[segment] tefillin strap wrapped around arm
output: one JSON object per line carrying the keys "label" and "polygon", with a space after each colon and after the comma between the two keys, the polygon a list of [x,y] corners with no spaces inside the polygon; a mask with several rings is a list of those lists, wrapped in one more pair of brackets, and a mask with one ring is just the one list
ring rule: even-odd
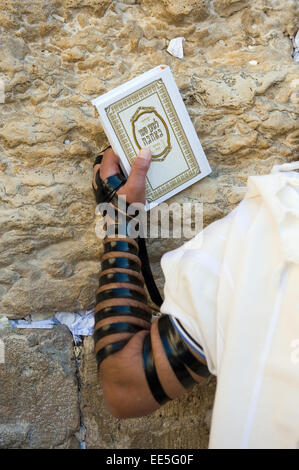
{"label": "tefillin strap wrapped around arm", "polygon": [[[141,262],[138,256],[139,248],[135,240],[126,236],[126,238],[112,238],[106,237],[104,240],[104,254],[102,258],[102,270],[100,276],[99,287],[96,294],[95,325],[94,338],[98,365],[110,355],[121,350],[126,345],[130,338],[100,347],[99,343],[102,339],[114,334],[123,333],[129,333],[134,334],[142,330],[150,328],[152,314],[147,302],[146,293],[144,289],[144,281],[141,271]],[[122,317],[131,317],[132,321],[122,321],[118,319],[114,320],[114,317]],[[112,321],[104,325],[100,322],[108,317]],[[138,325],[134,318],[136,318],[143,321],[144,326]]]}
{"label": "tefillin strap wrapped around arm", "polygon": [[[122,350],[133,335],[144,329],[150,329],[152,314],[151,310],[147,304],[146,294],[143,287],[145,276],[152,299],[159,307],[162,303],[162,299],[152,277],[145,246],[144,240],[140,238],[132,239],[128,224],[134,218],[127,215],[128,204],[119,206],[117,191],[125,182],[123,175],[115,175],[102,181],[97,173],[96,182],[100,191],[97,198],[97,203],[109,201],[110,206],[115,209],[115,218],[113,228],[104,239],[104,254],[102,258],[102,269],[97,296],[97,304],[95,310],[95,327],[94,338],[98,365],[112,354]],[[158,321],[158,329],[164,350],[175,375],[182,385],[187,388],[195,383],[188,369],[202,376],[209,375],[206,366],[195,358],[183,342],[167,316],[163,316]],[[155,400],[160,404],[166,403],[170,398],[163,389],[156,368],[150,334],[147,334],[144,340],[142,352],[144,369],[147,382]],[[120,333],[127,333],[131,335],[123,340],[117,340],[102,347],[100,342],[109,337]],[[108,323],[103,324],[102,320],[107,320],[108,318],[112,320]],[[142,326],[134,319],[142,320]],[[128,321],[128,317],[132,317],[132,321]],[[127,317],[122,321],[120,317]]]}
{"label": "tefillin strap wrapped around arm", "polygon": [[[152,313],[147,303],[146,293],[144,289],[144,273],[146,277],[146,282],[150,289],[149,293],[152,296],[154,282],[149,264],[144,241],[140,242],[140,237],[132,238],[130,230],[130,222],[135,223],[134,230],[138,224],[138,214],[139,206],[132,205],[128,211],[129,206],[123,197],[118,196],[117,191],[127,181],[123,175],[117,174],[101,180],[99,170],[94,177],[98,188],[95,192],[99,210],[107,222],[106,229],[106,235],[104,239],[104,252],[102,259],[99,287],[96,293],[95,324],[94,340],[98,365],[105,359],[116,352],[120,351],[127,343],[132,335],[143,329],[150,329]],[[128,339],[101,346],[105,343],[104,339],[119,333],[126,333],[130,334]],[[95,164],[101,164],[102,156],[96,158]],[[161,303],[162,299],[158,297],[156,288],[155,299]],[[124,321],[114,317],[127,317]],[[137,325],[141,321],[144,326]],[[128,316],[133,320],[128,322]],[[107,319],[111,319],[109,325]]]}
{"label": "tefillin strap wrapped around arm", "polygon": [[[184,388],[188,388],[194,385],[196,381],[189,372],[188,368],[196,374],[202,377],[208,377],[210,374],[206,365],[195,357],[190,351],[172,324],[168,315],[163,315],[158,320],[158,331],[163,348],[170,365],[176,377]],[[145,373],[148,384],[153,396],[157,402],[161,405],[165,403],[171,399],[165,392],[159,379],[154,359],[152,343],[150,334],[148,334],[144,340],[142,353]]]}
{"label": "tefillin strap wrapped around arm", "polygon": [[[98,189],[95,189],[92,185],[97,204],[110,203],[116,209],[115,214],[115,225],[111,227],[117,237],[120,230],[122,237],[126,232],[129,236],[129,225],[133,218],[134,220],[134,215],[130,218],[126,216],[129,205],[122,201],[122,199],[118,197],[117,191],[126,183],[126,179],[121,172],[103,179],[100,177],[100,173],[98,170],[94,178]],[[134,240],[139,250],[139,256],[142,263],[141,270],[150,296],[153,303],[160,307],[163,301],[152,274],[145,241],[142,235],[134,238]],[[107,149],[111,148],[110,144],[95,159],[94,166],[99,164],[102,162],[103,154]],[[121,214],[121,220],[119,220],[119,211]],[[121,203],[121,207],[119,207],[119,203]],[[106,235],[110,235],[108,231]]]}
{"label": "tefillin strap wrapped around arm", "polygon": [[[96,356],[99,365],[109,356],[123,349],[131,338],[120,341],[116,341],[103,347],[97,347],[100,341],[109,336],[119,333],[126,333],[135,334],[146,328],[134,323],[133,318],[144,320],[150,329],[152,313],[148,305],[144,288],[144,280],[142,275],[138,244],[126,234],[125,238],[109,237],[104,238],[104,254],[102,260],[102,271],[100,275],[99,287],[97,291],[97,305],[95,311],[95,328],[94,337],[96,348]],[[200,376],[205,377],[210,376],[207,366],[192,354],[171,322],[168,315],[163,315],[158,320],[158,331],[165,354],[174,373],[178,380],[184,388],[188,388],[196,383],[190,372],[191,371]],[[142,351],[143,363],[147,383],[155,400],[161,405],[165,403],[171,399],[164,390],[159,378],[154,358],[151,335],[147,334],[144,340]],[[133,322],[118,319],[114,321],[113,317],[130,316]],[[101,320],[111,318],[111,323],[98,325]]]}
{"label": "tefillin strap wrapped around arm", "polygon": [[165,352],[174,372],[178,379],[185,388],[187,388],[195,383],[194,380],[188,371],[187,367],[196,374],[202,377],[208,377],[210,374],[207,365],[200,361],[191,352],[173,325],[168,315],[163,315],[158,320],[158,328],[161,341]]}

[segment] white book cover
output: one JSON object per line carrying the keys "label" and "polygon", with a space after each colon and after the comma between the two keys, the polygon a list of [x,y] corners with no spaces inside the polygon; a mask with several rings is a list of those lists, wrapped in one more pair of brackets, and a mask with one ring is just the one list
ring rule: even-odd
{"label": "white book cover", "polygon": [[211,170],[204,152],[191,120],[169,67],[165,65],[160,65],[143,74],[92,100],[92,104],[97,108],[102,126],[114,151],[120,158],[121,167],[126,177],[130,172],[131,165],[141,148],[150,148],[152,155],[152,162],[146,178],[146,211],[198,181],[209,174]]}

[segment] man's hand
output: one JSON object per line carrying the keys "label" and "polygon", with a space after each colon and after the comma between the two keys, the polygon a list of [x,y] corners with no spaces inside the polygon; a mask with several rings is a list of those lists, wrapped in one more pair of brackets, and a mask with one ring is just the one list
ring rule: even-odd
{"label": "man's hand", "polygon": [[[133,203],[138,202],[145,203],[145,178],[151,162],[151,152],[147,149],[142,149],[137,156],[133,163],[127,182],[117,192],[117,194],[126,196],[126,201],[129,203]],[[119,157],[115,154],[111,148],[108,148],[104,153],[103,159],[101,164],[95,165],[93,175],[93,184],[96,189],[97,187],[95,177],[98,170],[100,170],[100,175],[102,179],[106,178],[120,172],[119,163]]]}

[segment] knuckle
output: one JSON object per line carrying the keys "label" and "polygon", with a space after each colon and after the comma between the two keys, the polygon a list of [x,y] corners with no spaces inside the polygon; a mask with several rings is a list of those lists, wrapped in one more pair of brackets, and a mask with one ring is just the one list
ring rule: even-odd
{"label": "knuckle", "polygon": [[138,159],[136,161],[135,159],[134,165],[133,163],[134,168],[136,171],[140,171],[144,172],[147,168],[147,164],[144,160]]}

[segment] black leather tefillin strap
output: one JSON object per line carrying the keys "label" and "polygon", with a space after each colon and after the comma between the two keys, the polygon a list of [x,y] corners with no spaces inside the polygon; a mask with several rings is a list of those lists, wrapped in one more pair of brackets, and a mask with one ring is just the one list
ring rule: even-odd
{"label": "black leather tefillin strap", "polygon": [[[158,320],[158,330],[165,353],[172,369],[177,378],[184,388],[188,388],[195,384],[196,380],[192,377],[187,367],[201,377],[208,377],[210,374],[207,366],[196,358],[189,350],[172,324],[168,315],[163,315]],[[159,379],[156,369],[153,353],[150,334],[148,334],[144,340],[142,353],[145,373],[148,384],[152,394],[156,401],[161,405],[165,403],[171,399],[164,390]]]}
{"label": "black leather tefillin strap", "polygon": [[135,270],[139,269],[139,264],[135,261],[131,259],[127,258],[119,257],[119,259],[117,256],[106,259],[102,262],[102,269],[103,271],[114,267],[126,269]]}
{"label": "black leather tefillin strap", "polygon": [[129,252],[136,255],[138,254],[138,250],[136,246],[131,244],[126,241],[120,239],[120,240],[108,242],[104,244],[104,253],[112,251],[124,251]]}
{"label": "black leather tefillin strap", "polygon": [[95,325],[101,320],[112,317],[119,316],[133,316],[140,319],[144,320],[150,324],[149,316],[148,312],[140,307],[129,305],[111,305],[113,306],[104,307],[95,313]]}
{"label": "black leather tefillin strap", "polygon": [[133,289],[121,287],[113,287],[110,289],[106,289],[101,291],[97,294],[96,299],[97,303],[106,300],[113,298],[132,299],[145,302],[146,300],[146,296],[140,292],[137,291]]}
{"label": "black leather tefillin strap", "polygon": [[[116,225],[120,219],[120,215],[125,215],[125,226],[115,225],[115,233],[125,236],[125,241],[118,238],[114,241],[112,236],[106,237],[99,287],[95,317],[96,326],[94,335],[95,345],[107,336],[122,333],[135,333],[146,328],[127,321],[112,323],[97,328],[97,324],[103,319],[118,316],[131,316],[142,319],[150,326],[151,318],[150,308],[146,305],[146,297],[143,292],[143,276],[153,302],[160,306],[162,299],[152,276],[144,238],[139,237],[135,240],[130,239],[128,224],[132,218],[123,213],[124,207],[116,216]],[[158,319],[158,329],[164,350],[175,375],[181,384],[187,388],[196,383],[189,371],[190,370],[203,377],[207,377],[209,373],[208,368],[193,355],[182,340],[166,314]],[[154,360],[150,334],[144,338],[142,353],[144,369],[148,385],[155,400],[162,405],[171,399],[164,390],[158,376]],[[125,183],[124,175],[114,175],[103,181],[97,173],[96,180],[98,188],[96,192],[97,202],[110,202],[117,210],[118,204],[117,190]],[[123,349],[131,338],[120,341],[114,342],[99,349],[95,355],[99,364],[110,355]],[[121,299],[124,305],[117,305]]]}
{"label": "black leather tefillin strap", "polygon": [[[162,303],[162,298],[153,278],[147,253],[145,239],[140,236],[133,240],[130,236],[129,229],[129,222],[134,218],[125,214],[129,204],[118,207],[119,200],[116,192],[127,181],[122,174],[113,175],[103,180],[97,171],[96,178],[97,190],[94,189],[97,203],[108,202],[116,209],[115,225],[109,225],[104,243],[104,254],[102,262],[102,269],[97,296],[97,305],[95,315],[95,326],[94,339],[96,347],[100,340],[110,335],[121,333],[136,333],[145,328],[127,321],[112,323],[96,328],[100,320],[117,316],[132,316],[144,320],[150,327],[151,317],[150,309],[146,304],[146,298],[142,291],[144,280],[152,301],[159,307]],[[156,400],[161,404],[170,400],[161,386],[156,370],[151,346],[150,335],[145,338],[143,349],[144,368],[150,388]],[[118,341],[105,346],[99,349],[96,354],[98,365],[111,355],[123,349],[130,339],[126,339],[122,341]],[[95,165],[102,162],[102,154],[96,158]],[[117,305],[117,300],[123,300],[124,305]],[[116,237],[120,235],[125,236],[125,240]]]}
{"label": "black leather tefillin strap", "polygon": [[166,354],[174,373],[183,386],[186,388],[196,383],[188,371],[186,366],[196,374],[202,377],[208,377],[210,373],[207,366],[196,358],[190,351],[173,325],[168,315],[163,315],[158,320],[158,329],[163,346]]}
{"label": "black leather tefillin strap", "polygon": [[[107,324],[95,330],[94,334],[94,338],[95,344],[101,339],[112,334],[125,333],[136,333],[144,328],[141,326],[126,322],[119,322],[117,323]],[[103,347],[96,353],[96,358],[99,367],[101,362],[105,359],[110,355],[122,350],[129,340],[128,339],[121,341],[112,343]]]}
{"label": "black leather tefillin strap", "polygon": [[[149,328],[152,315],[150,309],[146,303],[146,295],[143,287],[141,271],[139,258],[136,254],[136,246],[132,243],[119,243],[117,247],[109,242],[107,243],[113,251],[106,251],[105,257],[112,255],[102,261],[102,271],[100,277],[100,286],[97,292],[96,298],[97,304],[95,312],[95,323],[94,340],[96,348],[101,339],[109,335],[113,335],[119,333],[136,333],[141,330],[147,328],[127,321],[111,323],[97,328],[98,323],[105,318],[111,318],[117,316],[127,316],[136,317],[146,321]],[[109,355],[114,354],[122,349],[130,339],[128,339],[100,347],[96,354],[96,358],[99,366]],[[120,300],[123,305],[116,305]],[[126,257],[131,256],[137,260]]]}
{"label": "black leather tefillin strap", "polygon": [[125,340],[109,344],[100,349],[96,354],[96,358],[98,366],[98,368],[103,361],[103,360],[110,356],[110,355],[115,353],[123,349],[128,342],[130,340],[128,339]]}
{"label": "black leather tefillin strap", "polygon": [[[141,269],[151,300],[159,307],[164,303],[153,277],[148,256],[145,240],[142,236],[136,239],[139,247],[139,255],[141,262]],[[114,198],[118,189],[125,184],[126,180],[124,176],[120,173],[109,177],[105,179],[101,179],[97,171],[96,177],[97,191],[93,188],[96,198],[97,203],[113,201]],[[101,163],[103,157],[102,153],[112,146],[110,145],[102,151],[100,155],[97,156],[93,166]]]}
{"label": "black leather tefillin strap", "polygon": [[[116,191],[123,182],[118,174],[103,180],[97,175],[96,180],[98,188],[96,192],[97,202],[109,202],[116,211],[115,224],[104,240],[104,254],[102,258],[99,285],[96,297],[95,322],[94,340],[96,349],[96,357],[98,366],[111,355],[121,351],[126,345],[130,338],[120,341],[116,341],[101,347],[101,340],[111,335],[111,341],[113,341],[113,335],[126,333],[135,334],[141,330],[146,329],[146,323],[149,329],[152,315],[150,309],[147,305],[146,294],[143,288],[144,279],[141,273],[141,261],[139,257],[139,246],[136,240],[129,237],[128,224],[131,219],[126,214],[127,205],[118,209],[118,198]],[[114,316],[129,316],[141,319],[146,322],[143,327],[127,320],[113,322]],[[112,319],[109,324],[99,325],[100,321],[107,318]],[[106,210],[107,206],[101,206],[100,211]],[[123,225],[117,225],[120,220]],[[116,305],[121,301],[122,305]]]}
{"label": "black leather tefillin strap", "polygon": [[141,279],[131,274],[125,272],[121,272],[117,271],[119,272],[109,273],[109,272],[105,274],[105,273],[100,277],[99,284],[100,287],[104,285],[117,282],[130,283],[136,285],[140,287],[143,287],[143,283]]}
{"label": "black leather tefillin strap", "polygon": [[144,339],[142,352],[144,369],[148,385],[155,400],[161,405],[165,404],[167,402],[171,399],[165,392],[161,384],[157,373],[153,355],[150,333]]}
{"label": "black leather tefillin strap", "polygon": [[104,325],[96,330],[95,330],[94,334],[94,338],[95,342],[96,342],[105,337],[111,334],[116,334],[126,332],[133,333],[137,333],[137,332],[142,330],[143,328],[141,326],[126,322],[116,322],[118,323],[113,323]]}
{"label": "black leather tefillin strap", "polygon": [[156,284],[153,277],[148,256],[145,240],[144,238],[139,237],[137,240],[139,247],[139,256],[141,260],[141,264],[142,268],[141,271],[144,277],[147,288],[152,301],[159,307],[163,304],[163,300]]}

